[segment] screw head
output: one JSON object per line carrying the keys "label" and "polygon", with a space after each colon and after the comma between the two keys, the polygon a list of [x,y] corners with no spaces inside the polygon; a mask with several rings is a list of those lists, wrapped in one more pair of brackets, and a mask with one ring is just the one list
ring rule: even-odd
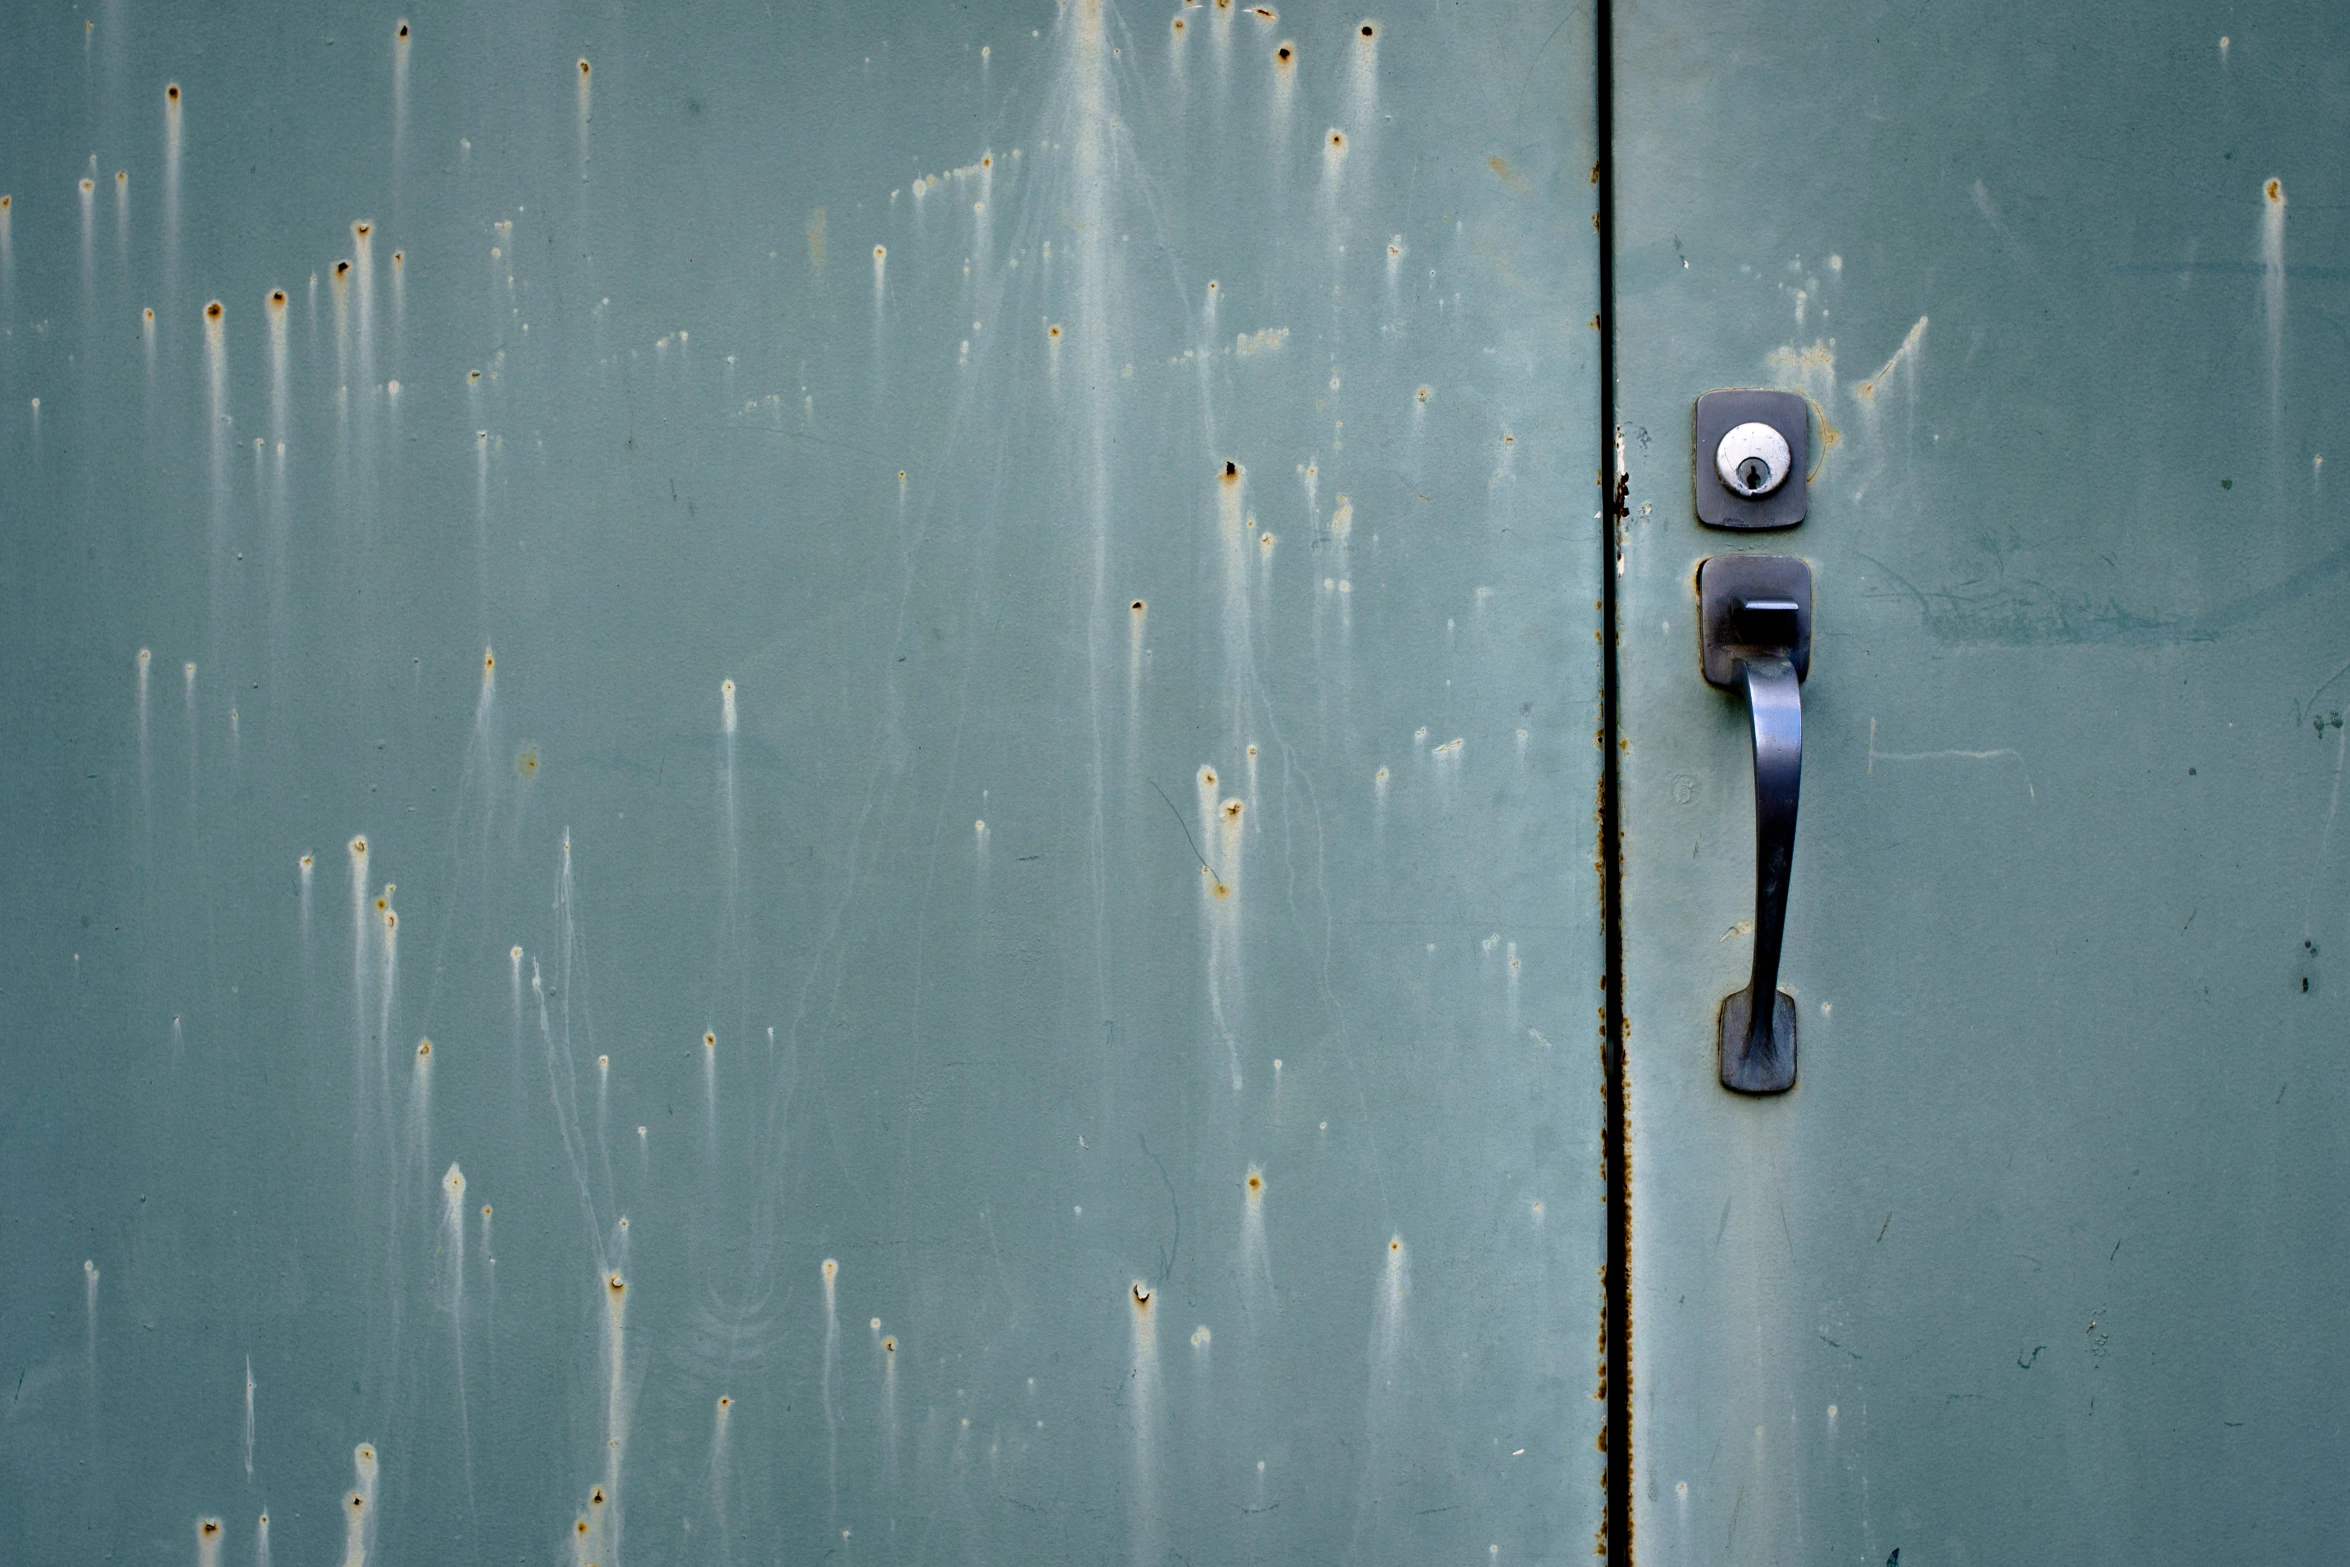
{"label": "screw head", "polygon": [[1759,499],[1781,488],[1793,464],[1788,440],[1772,425],[1751,421],[1732,428],[1720,441],[1715,456],[1715,470],[1724,488],[1744,499]]}

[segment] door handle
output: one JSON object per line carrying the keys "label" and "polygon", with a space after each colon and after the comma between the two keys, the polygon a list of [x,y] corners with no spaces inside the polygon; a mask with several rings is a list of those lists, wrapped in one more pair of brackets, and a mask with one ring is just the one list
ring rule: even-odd
{"label": "door handle", "polygon": [[1719,1012],[1719,1071],[1723,1086],[1749,1095],[1784,1092],[1796,1078],[1796,1014],[1793,998],[1778,989],[1800,791],[1802,735],[1800,685],[1808,670],[1812,610],[1810,568],[1800,559],[1782,556],[1732,555],[1708,558],[1698,568],[1702,667],[1709,684],[1745,693],[1751,725],[1756,812],[1756,878],[1751,979],[1747,987],[1725,998]]}

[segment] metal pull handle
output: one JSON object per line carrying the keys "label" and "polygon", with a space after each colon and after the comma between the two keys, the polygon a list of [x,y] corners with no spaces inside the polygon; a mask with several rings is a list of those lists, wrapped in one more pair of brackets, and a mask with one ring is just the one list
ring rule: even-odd
{"label": "metal pull handle", "polygon": [[1793,998],[1778,990],[1801,780],[1801,680],[1807,671],[1811,612],[1809,567],[1788,556],[1724,556],[1706,560],[1699,572],[1704,669],[1709,682],[1745,692],[1751,723],[1756,811],[1756,872],[1752,972],[1748,987],[1725,998],[1719,1014],[1719,1074],[1725,1087],[1750,1094],[1780,1093],[1792,1087],[1796,1077],[1796,1016]]}

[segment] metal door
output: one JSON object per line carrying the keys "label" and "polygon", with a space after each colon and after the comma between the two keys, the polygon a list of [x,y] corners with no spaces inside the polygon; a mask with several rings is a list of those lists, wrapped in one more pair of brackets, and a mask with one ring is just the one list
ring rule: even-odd
{"label": "metal door", "polygon": [[[1930,1562],[2322,1557],[2350,1523],[2336,1470],[2350,1397],[2341,1303],[2349,1106],[2340,1057],[2344,643],[2338,606],[2350,542],[2334,466],[2350,435],[2342,400],[2349,28],[2339,6],[1714,6],[1642,0],[1614,11],[1616,357],[1628,510],[1620,525],[1622,872],[1632,1215],[1632,1482],[1642,1562]],[[1795,1000],[1798,1080],[1784,1096],[1739,1096],[1717,1081],[1717,1008],[1748,979],[1755,815],[1745,703],[1700,678],[1694,570],[1706,556],[1788,554],[1810,565],[1813,627],[1783,987]],[[1784,533],[1712,531],[1693,516],[1692,400],[1719,386],[1790,389],[1810,400],[1809,516]]]}
{"label": "metal door", "polygon": [[1597,243],[1589,26],[1538,4],[1430,12],[1041,1],[1013,6],[15,6],[0,24],[0,448],[5,1110],[0,1552],[13,1561],[1452,1561],[1584,1555],[1601,1521],[1601,927],[1591,850],[1599,765]]}

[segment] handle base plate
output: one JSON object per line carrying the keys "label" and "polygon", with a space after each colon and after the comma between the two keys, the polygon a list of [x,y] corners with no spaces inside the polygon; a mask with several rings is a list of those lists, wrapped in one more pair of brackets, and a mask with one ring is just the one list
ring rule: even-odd
{"label": "handle base plate", "polygon": [[1796,1011],[1794,999],[1785,991],[1776,992],[1767,1051],[1750,1049],[1751,991],[1742,989],[1726,997],[1720,1009],[1719,1055],[1722,1086],[1736,1092],[1757,1095],[1781,1093],[1793,1088],[1796,1080]]}

